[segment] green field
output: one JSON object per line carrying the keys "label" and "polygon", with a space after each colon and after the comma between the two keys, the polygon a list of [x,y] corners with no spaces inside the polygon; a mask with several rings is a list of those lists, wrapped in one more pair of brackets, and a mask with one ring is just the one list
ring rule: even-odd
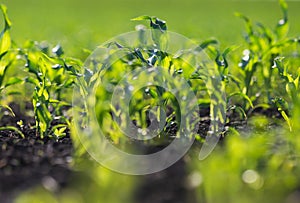
{"label": "green field", "polygon": [[[108,1],[86,0],[63,0],[41,1],[1,0],[1,13],[4,17],[4,24],[0,21],[0,92],[0,202],[5,201],[8,194],[17,203],[38,202],[47,203],[58,202],[157,203],[296,203],[300,202],[300,18],[300,1],[252,0],[112,0]],[[160,157],[145,158],[168,146],[175,147]],[[23,187],[17,187],[21,181],[25,182]],[[125,33],[122,37],[115,37]]]}
{"label": "green field", "polygon": [[[7,0],[2,1],[8,6],[10,15],[13,22],[12,35],[17,42],[22,43],[26,40],[36,40],[40,41],[45,40],[55,43],[61,43],[66,49],[71,48],[69,55],[72,55],[72,51],[84,48],[92,49],[96,46],[121,33],[132,31],[137,23],[129,21],[134,17],[142,15],[147,15],[156,16],[167,21],[170,32],[171,31],[177,32],[198,41],[213,37],[217,38],[224,47],[239,43],[243,40],[242,36],[243,30],[243,24],[233,13],[238,12],[243,13],[254,21],[258,21],[270,26],[275,26],[278,18],[282,15],[276,0],[256,1],[208,0],[162,0],[145,1],[137,0],[117,0],[105,1],[87,0],[84,2],[76,0],[50,1],[39,1],[31,0],[27,1],[15,0],[13,1]],[[300,2],[292,1],[289,4],[289,13],[291,25],[290,31],[290,35],[293,36],[300,32],[300,27],[298,21],[300,14],[298,11],[300,6]]]}

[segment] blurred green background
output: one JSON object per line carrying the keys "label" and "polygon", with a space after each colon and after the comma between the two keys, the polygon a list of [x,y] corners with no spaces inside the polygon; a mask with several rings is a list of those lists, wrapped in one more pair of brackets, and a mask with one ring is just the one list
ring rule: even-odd
{"label": "blurred green background", "polygon": [[[248,16],[254,21],[259,21],[263,23],[274,27],[279,19],[283,16],[276,0],[256,1],[210,0],[154,0],[150,1],[140,0],[112,0],[106,1],[100,0],[87,0],[83,1],[75,0],[55,0],[49,1],[43,0],[39,1],[33,0],[1,0],[8,6],[8,13],[13,23],[12,35],[18,44],[22,43],[26,40],[35,40],[39,41],[46,40],[54,44],[59,43],[63,45],[69,56],[80,54],[79,49],[84,48],[92,49],[116,35],[134,30],[136,23],[129,20],[132,18],[141,15],[150,15],[159,17],[167,21],[169,30],[177,32],[186,36],[200,41],[209,38],[214,37],[221,41],[221,46],[225,47],[236,44],[243,40],[242,34],[244,29],[243,22],[234,15],[235,12],[240,12]],[[289,35],[293,36],[300,32],[300,27],[297,22],[300,18],[300,1],[289,1],[289,13],[291,26]]]}

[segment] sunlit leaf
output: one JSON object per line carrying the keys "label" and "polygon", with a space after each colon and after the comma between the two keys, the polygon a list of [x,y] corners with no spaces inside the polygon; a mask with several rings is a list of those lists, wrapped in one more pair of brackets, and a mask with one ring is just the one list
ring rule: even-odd
{"label": "sunlit leaf", "polygon": [[288,17],[288,13],[287,12],[288,6],[285,0],[279,0],[279,3],[283,13],[283,18],[279,20],[276,28],[277,37],[280,39],[284,38],[288,33],[289,29]]}
{"label": "sunlit leaf", "polygon": [[1,33],[0,40],[0,54],[2,54],[6,52],[10,49],[11,43],[10,33],[7,31],[9,30],[5,31],[2,35]]}
{"label": "sunlit leaf", "polygon": [[5,27],[4,28],[0,34],[0,55],[1,55],[7,51],[8,51],[11,45],[11,39],[10,35],[9,30],[11,26],[11,23],[7,15],[7,9],[4,5],[0,5],[0,8],[3,14],[4,18]]}
{"label": "sunlit leaf", "polygon": [[214,39],[208,39],[210,40],[206,40],[199,45],[195,50],[198,51],[200,51],[208,47],[208,46],[218,44],[218,41]]}
{"label": "sunlit leaf", "polygon": [[5,127],[0,127],[0,131],[7,130],[13,131],[20,135],[22,138],[25,138],[25,135],[17,128],[13,126],[3,126]]}
{"label": "sunlit leaf", "polygon": [[227,99],[229,100],[230,98],[236,96],[240,96],[244,98],[249,104],[252,108],[254,107],[252,102],[250,98],[245,94],[241,92],[236,92],[231,94],[230,94]]}
{"label": "sunlit leaf", "polygon": [[145,15],[141,15],[143,16],[139,16],[130,20],[134,21],[138,21],[147,20],[152,20],[152,17]]}
{"label": "sunlit leaf", "polygon": [[279,21],[276,28],[277,37],[280,39],[281,39],[287,36],[287,35],[289,31],[289,24],[287,20],[283,19],[279,20]]}
{"label": "sunlit leaf", "polygon": [[19,78],[13,77],[14,78],[9,78],[5,85],[5,87],[11,86],[12,85],[18,84],[22,82],[23,82],[23,80]]}
{"label": "sunlit leaf", "polygon": [[237,12],[238,13],[235,13],[236,16],[244,20],[246,24],[246,27],[248,35],[251,36],[253,35],[253,26],[251,20],[249,18],[242,14]]}

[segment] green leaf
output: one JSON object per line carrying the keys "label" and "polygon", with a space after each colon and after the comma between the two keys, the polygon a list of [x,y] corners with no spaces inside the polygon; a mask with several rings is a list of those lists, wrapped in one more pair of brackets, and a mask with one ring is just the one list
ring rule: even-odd
{"label": "green leaf", "polygon": [[200,51],[208,47],[208,46],[218,44],[218,41],[214,39],[208,39],[210,40],[206,40],[199,45],[195,50],[198,51]]}
{"label": "green leaf", "polygon": [[278,108],[278,112],[279,111],[281,115],[284,119],[288,125],[290,131],[292,131],[292,126],[291,121],[287,114],[286,113],[282,108]]}
{"label": "green leaf", "polygon": [[149,89],[149,93],[152,97],[153,98],[158,98],[158,94],[155,90],[151,89]]}
{"label": "green leaf", "polygon": [[253,36],[253,27],[252,23],[250,19],[244,15],[240,13],[235,13],[236,16],[244,20],[246,24],[246,26],[247,32],[249,36]]}
{"label": "green leaf", "polygon": [[241,92],[236,92],[231,94],[230,94],[227,99],[228,101],[231,97],[235,96],[239,96],[243,97],[247,102],[248,100],[248,102],[252,108],[254,107],[252,102],[250,98],[245,94]]}
{"label": "green leaf", "polygon": [[36,86],[38,86],[39,85],[39,81],[36,79],[32,77],[26,77],[25,80],[26,83],[30,83]]}
{"label": "green leaf", "polygon": [[5,31],[2,35],[1,33],[0,40],[1,40],[0,43],[0,55],[6,52],[10,49],[11,45],[11,40],[10,33],[7,31]]}
{"label": "green leaf", "polygon": [[254,110],[258,108],[268,109],[272,107],[268,104],[266,103],[261,103],[257,105],[252,109]]}
{"label": "green leaf", "polygon": [[2,53],[0,55],[0,60],[9,52],[7,51],[6,51]]}
{"label": "green leaf", "polygon": [[241,117],[244,117],[242,118],[247,119],[247,115],[243,108],[239,106],[233,105],[235,106],[233,106],[229,109],[234,110],[235,110],[235,111],[240,113]]}
{"label": "green leaf", "polygon": [[1,4],[0,7],[1,10],[3,14],[5,23],[5,30],[9,29],[11,26],[11,22],[8,17],[7,12],[7,7],[5,5]]}
{"label": "green leaf", "polygon": [[61,127],[61,125],[58,125],[54,130],[54,132],[53,132],[56,137],[59,138],[64,137],[66,135],[65,130],[68,128],[66,127]]}
{"label": "green leaf", "polygon": [[274,60],[275,66],[278,70],[279,73],[281,77],[284,77],[285,75],[285,67],[283,63],[283,61],[284,57],[276,57]]}
{"label": "green leaf", "polygon": [[1,107],[7,109],[11,115],[11,116],[15,117],[15,115],[12,109],[12,108],[7,105],[0,105],[0,110],[1,108]]}
{"label": "green leaf", "polygon": [[3,126],[5,127],[0,127],[0,131],[7,130],[15,131],[17,133],[23,138],[25,138],[25,135],[17,128],[13,126]]}
{"label": "green leaf", "polygon": [[284,18],[287,22],[288,16],[288,5],[285,0],[279,0],[279,3],[284,15]]}
{"label": "green leaf", "polygon": [[42,104],[39,102],[37,102],[35,106],[34,105],[35,110],[36,126],[39,131],[40,135],[43,138],[46,134],[47,136],[47,131],[49,128],[50,124],[52,120],[52,118],[51,114],[47,108],[46,104]]}
{"label": "green leaf", "polygon": [[242,82],[239,78],[234,75],[230,74],[228,74],[227,77],[229,79],[234,83],[236,84],[239,89],[241,89],[241,86],[239,86],[243,83]]}
{"label": "green leaf", "polygon": [[21,92],[18,90],[14,90],[7,92],[6,95],[21,95]]}
{"label": "green leaf", "polygon": [[300,75],[300,67],[298,70],[298,75],[294,80],[293,82],[295,85],[297,91],[299,87]]}
{"label": "green leaf", "polygon": [[289,30],[288,15],[288,6],[285,0],[279,0],[279,3],[283,13],[283,19],[280,19],[276,27],[276,33],[278,38],[281,39],[287,36]]}
{"label": "green leaf", "polygon": [[148,20],[152,21],[152,17],[145,15],[141,15],[143,16],[139,16],[135,18],[131,19],[131,21],[137,21]]}
{"label": "green leaf", "polygon": [[11,26],[11,23],[7,15],[7,9],[4,5],[0,5],[0,8],[3,14],[5,26],[1,33],[0,34],[0,55],[1,55],[7,51],[8,51],[11,45],[11,39],[10,35],[9,30]]}
{"label": "green leaf", "polygon": [[272,43],[274,39],[273,32],[273,31],[266,27],[261,23],[260,24],[259,22],[255,24],[260,28],[263,33],[263,36],[266,37],[270,45]]}
{"label": "green leaf", "polygon": [[14,78],[16,77],[12,78],[9,78],[5,85],[5,87],[7,87],[13,85],[18,84],[22,82],[23,82],[23,80],[19,78]]}
{"label": "green leaf", "polygon": [[228,53],[229,53],[238,48],[238,46],[231,46],[227,48],[226,48],[224,52],[223,51],[223,56],[226,57]]}
{"label": "green leaf", "polygon": [[11,62],[10,60],[7,64],[6,61],[0,61],[0,88],[3,84],[4,78],[9,67],[12,63],[12,59]]}
{"label": "green leaf", "polygon": [[286,19],[283,19],[279,20],[279,21],[276,28],[276,32],[278,39],[282,39],[287,36],[287,35],[289,31],[289,25],[288,21],[284,20]]}
{"label": "green leaf", "polygon": [[292,125],[290,119],[287,114],[286,112],[287,106],[288,105],[286,101],[284,99],[280,98],[276,98],[272,100],[272,101],[276,106],[281,115],[288,125],[290,130],[291,132],[292,130]]}

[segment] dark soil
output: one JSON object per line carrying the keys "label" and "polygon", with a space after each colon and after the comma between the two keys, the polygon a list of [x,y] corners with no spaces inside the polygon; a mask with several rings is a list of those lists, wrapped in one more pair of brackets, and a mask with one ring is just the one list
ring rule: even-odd
{"label": "dark soil", "polygon": [[[22,115],[20,109],[15,105],[14,110],[17,117],[5,116],[0,120],[0,126],[11,125],[17,126],[16,122],[20,120],[25,121],[26,125],[22,128],[18,127],[25,135],[25,139],[21,138],[17,133],[10,131],[0,131],[0,203],[10,203],[17,194],[36,185],[40,184],[47,188],[48,181],[55,182],[53,189],[53,183],[51,190],[58,192],[62,188],[70,183],[73,176],[72,170],[70,166],[73,148],[71,139],[69,135],[61,139],[57,140],[46,138],[42,139],[37,136],[35,131],[32,127],[34,120],[27,116]],[[196,202],[193,192],[186,187],[186,180],[188,173],[185,160],[184,158],[165,170],[157,173],[140,177],[140,184],[136,189],[135,199],[137,203],[192,203]],[[199,130],[200,134],[205,135],[208,130],[209,124],[209,111],[205,109],[199,113],[202,119],[199,125]],[[143,153],[147,154],[162,150],[163,146],[158,147],[143,147]],[[232,123],[227,124],[233,127],[245,126],[247,124],[237,119],[231,119]],[[278,117],[277,111],[266,111],[265,113],[272,117]],[[258,110],[258,112],[251,112],[254,114],[264,110]],[[198,142],[193,145],[199,145]]]}
{"label": "dark soil", "polygon": [[[188,173],[186,166],[186,162],[184,158],[182,158],[172,166],[162,171],[152,174],[143,176],[141,184],[137,188],[136,195],[136,199],[135,199],[137,203],[196,203],[196,198],[193,190],[189,189],[186,184],[186,180]],[[162,146],[158,147],[148,147],[146,154],[160,151],[165,148]]]}
{"label": "dark soil", "polygon": [[[17,133],[10,131],[0,131],[0,203],[10,203],[21,192],[37,185],[42,185],[47,188],[47,181],[55,181],[55,185],[54,192],[58,192],[70,183],[74,173],[69,165],[71,160],[72,152],[72,143],[69,136],[57,141],[49,138],[42,139],[36,136],[35,130],[28,125],[21,129],[25,135],[25,139],[21,138]],[[150,202],[161,203],[171,203],[194,202],[186,200],[192,198],[191,192],[185,187],[185,180],[187,175],[186,162],[182,159],[172,166],[165,170],[157,173],[140,177],[141,182],[135,194],[137,203],[146,203]],[[165,147],[145,147],[144,145],[143,150],[145,154],[152,153],[160,150]]]}
{"label": "dark soil", "polygon": [[52,190],[58,190],[66,184],[69,180],[69,175],[71,170],[69,165],[71,161],[72,149],[72,141],[68,135],[60,140],[56,140],[48,138],[42,139],[36,136],[35,130],[31,127],[33,119],[23,115],[20,115],[18,107],[14,107],[14,111],[17,116],[13,117],[8,115],[3,117],[0,122],[1,126],[11,125],[16,126],[16,121],[23,120],[26,125],[19,129],[24,133],[25,138],[20,137],[16,132],[10,131],[0,131],[0,203],[8,203],[12,202],[14,197],[20,192],[30,188],[38,184],[47,185],[51,180]]}

